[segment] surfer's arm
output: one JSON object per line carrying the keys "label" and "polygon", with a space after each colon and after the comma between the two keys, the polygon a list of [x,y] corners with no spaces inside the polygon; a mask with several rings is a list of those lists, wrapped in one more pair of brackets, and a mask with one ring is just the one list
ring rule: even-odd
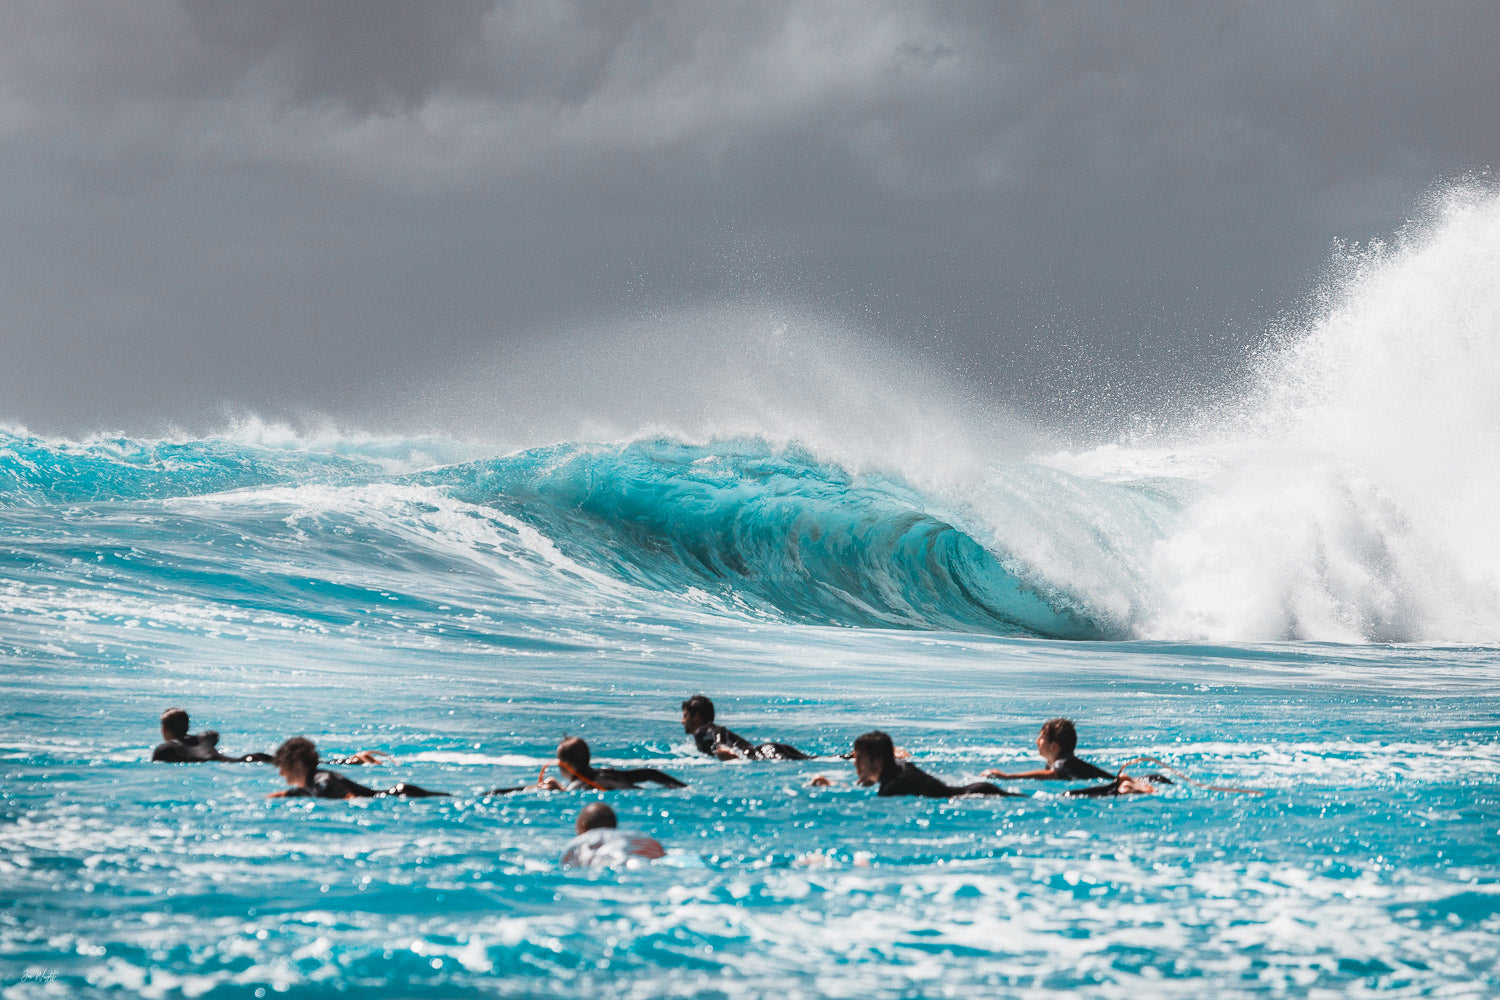
{"label": "surfer's arm", "polygon": [[1041,769],[1018,773],[1009,773],[994,769],[983,771],[980,777],[989,778],[997,778],[1011,780],[1029,779],[1034,780],[1058,780],[1058,775],[1053,771],[1046,769]]}
{"label": "surfer's arm", "polygon": [[336,763],[342,765],[382,765],[392,761],[391,755],[383,751],[371,750],[362,750],[345,757],[329,759],[329,763]]}

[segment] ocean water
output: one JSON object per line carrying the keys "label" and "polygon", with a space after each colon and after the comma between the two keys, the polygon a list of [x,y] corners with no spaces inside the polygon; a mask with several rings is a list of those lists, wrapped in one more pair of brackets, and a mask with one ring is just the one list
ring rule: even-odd
{"label": "ocean water", "polygon": [[[12,426],[0,444],[0,996],[1031,997],[1495,996],[1500,990],[1500,535],[1492,507],[1500,475],[1500,209],[1490,195],[1455,192],[1427,224],[1389,246],[1350,252],[1319,313],[1266,349],[1257,383],[1168,433],[981,461],[878,459],[878,447],[822,437],[664,432],[506,448],[436,435],[295,434],[250,421],[212,436],[46,438]],[[843,753],[861,731],[887,729],[923,768],[954,781],[1037,766],[1032,741],[1042,720],[1075,718],[1083,756],[1109,768],[1148,754],[1192,777],[1145,798],[1068,799],[1058,784],[1009,782],[1019,799],[890,800],[855,786]],[[372,785],[408,781],[455,793],[451,799],[272,800],[280,781],[266,765],[150,765],[160,712],[178,704],[237,753],[307,734],[330,753],[377,747],[395,756],[389,767],[340,769]],[[482,794],[533,780],[565,735],[586,737],[600,762],[667,769],[688,788],[607,793],[622,822],[669,847],[666,861],[627,871],[564,871],[557,861],[579,808],[599,793]],[[737,732],[796,743],[822,760],[724,764],[696,754],[678,722],[680,700],[703,692]]]}

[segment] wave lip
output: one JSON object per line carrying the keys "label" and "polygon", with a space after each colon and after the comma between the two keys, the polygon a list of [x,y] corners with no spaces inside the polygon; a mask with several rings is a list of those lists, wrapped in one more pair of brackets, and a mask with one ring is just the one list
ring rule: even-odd
{"label": "wave lip", "polygon": [[534,524],[573,559],[602,568],[642,587],[671,592],[708,593],[733,610],[775,614],[806,623],[867,627],[922,628],[1069,639],[1107,638],[1110,633],[1073,598],[1032,577],[1006,557],[985,548],[951,520],[932,511],[920,494],[895,479],[850,473],[796,448],[777,449],[761,441],[718,442],[706,447],[667,439],[613,446],[560,445],[422,474],[420,481],[445,486],[467,502],[493,505]]}

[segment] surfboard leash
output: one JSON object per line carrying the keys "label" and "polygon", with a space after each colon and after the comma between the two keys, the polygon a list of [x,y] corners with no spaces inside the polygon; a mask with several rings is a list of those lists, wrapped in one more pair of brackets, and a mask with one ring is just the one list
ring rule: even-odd
{"label": "surfboard leash", "polygon": [[1137,763],[1152,763],[1172,773],[1186,783],[1208,790],[1258,796],[1262,796],[1267,793],[1263,790],[1231,786],[1221,786],[1205,784],[1194,779],[1187,775],[1179,769],[1154,756],[1144,755],[1127,761],[1120,766],[1116,781],[1128,777],[1124,772],[1124,768]]}

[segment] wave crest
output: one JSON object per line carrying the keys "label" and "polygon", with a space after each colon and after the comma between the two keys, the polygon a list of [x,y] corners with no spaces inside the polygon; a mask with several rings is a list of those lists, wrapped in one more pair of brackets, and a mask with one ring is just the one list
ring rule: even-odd
{"label": "wave crest", "polygon": [[422,482],[447,486],[468,502],[493,504],[536,525],[572,557],[654,590],[704,590],[731,605],[772,611],[798,621],[871,627],[915,627],[1081,639],[1108,634],[1077,600],[998,552],[987,549],[910,487],[890,477],[852,474],[798,449],[778,449],[756,440],[697,445],[663,439],[612,447],[564,445],[425,474]]}

